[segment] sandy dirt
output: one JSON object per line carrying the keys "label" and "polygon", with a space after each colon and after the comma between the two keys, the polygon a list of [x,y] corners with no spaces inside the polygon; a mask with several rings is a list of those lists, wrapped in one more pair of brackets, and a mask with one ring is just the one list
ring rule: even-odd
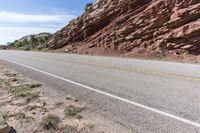
{"label": "sandy dirt", "polygon": [[74,97],[67,95],[61,94],[52,88],[47,88],[44,84],[26,77],[19,73],[13,70],[8,69],[4,64],[0,64],[0,116],[2,116],[10,126],[14,128],[18,133],[74,133],[112,133],[121,132],[119,133],[128,132],[134,132],[124,128],[122,125],[109,120],[102,116],[94,113],[90,111],[90,110],[84,102],[78,100]]}

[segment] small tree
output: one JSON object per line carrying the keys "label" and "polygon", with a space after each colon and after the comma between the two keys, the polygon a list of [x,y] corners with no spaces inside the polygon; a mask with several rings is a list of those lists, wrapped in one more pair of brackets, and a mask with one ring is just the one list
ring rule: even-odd
{"label": "small tree", "polygon": [[31,44],[33,44],[37,41],[34,36],[31,36],[30,41]]}
{"label": "small tree", "polygon": [[14,42],[14,46],[17,48],[25,46],[23,45],[25,44],[21,41],[18,41],[18,40]]}
{"label": "small tree", "polygon": [[85,7],[85,11],[87,11],[91,9],[93,5],[93,3],[91,2],[89,3],[87,3]]}

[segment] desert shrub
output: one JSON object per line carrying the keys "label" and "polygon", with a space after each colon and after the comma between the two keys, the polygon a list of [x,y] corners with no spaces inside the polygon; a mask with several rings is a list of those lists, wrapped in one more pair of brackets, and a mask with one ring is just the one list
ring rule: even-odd
{"label": "desert shrub", "polygon": [[17,113],[13,115],[18,119],[24,119],[26,116],[24,113],[20,112]]}
{"label": "desert shrub", "polygon": [[11,91],[14,96],[17,97],[29,97],[27,96],[31,95],[31,91],[30,93],[31,89],[31,88],[27,86],[23,85],[18,85],[20,86],[11,87]]}
{"label": "desert shrub", "polygon": [[48,39],[48,37],[46,36],[42,36],[40,37],[36,37],[37,43],[41,44],[46,42]]}
{"label": "desert shrub", "polygon": [[89,3],[87,3],[85,7],[85,11],[87,11],[91,9],[93,5],[93,3],[91,2]]}
{"label": "desert shrub", "polygon": [[23,47],[24,45],[25,44],[21,41],[18,40],[14,42],[14,47],[19,48],[19,47]]}
{"label": "desert shrub", "polygon": [[34,36],[31,36],[30,41],[31,44],[35,43],[37,40],[37,38],[36,40]]}
{"label": "desert shrub", "polygon": [[10,116],[10,112],[1,112],[0,110],[0,117],[4,117],[2,118],[6,119]]}
{"label": "desert shrub", "polygon": [[76,107],[72,105],[70,105],[64,109],[64,112],[65,116],[75,116],[75,115],[83,110],[82,108]]}
{"label": "desert shrub", "polygon": [[49,129],[56,129],[60,121],[59,117],[54,115],[48,115],[44,117],[41,122],[41,125],[43,128],[48,130]]}

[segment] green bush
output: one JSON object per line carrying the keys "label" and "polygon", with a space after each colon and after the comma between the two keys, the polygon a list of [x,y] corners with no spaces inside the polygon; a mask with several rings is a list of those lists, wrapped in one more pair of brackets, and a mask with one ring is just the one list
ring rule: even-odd
{"label": "green bush", "polygon": [[17,40],[12,43],[9,43],[10,46],[14,48],[16,48],[22,50],[42,50],[44,49],[47,42],[50,36],[46,35],[33,35],[29,37],[24,37],[23,39]]}
{"label": "green bush", "polygon": [[85,7],[85,11],[87,11],[91,9],[93,5],[93,3],[91,2],[89,3],[87,3]]}
{"label": "green bush", "polygon": [[35,43],[37,41],[34,36],[31,36],[30,41],[31,44]]}
{"label": "green bush", "polygon": [[48,37],[46,36],[41,36],[43,37],[38,37],[36,38],[37,42],[37,44],[41,44],[45,43],[48,39]]}
{"label": "green bush", "polygon": [[19,48],[19,47],[23,47],[24,45],[25,44],[21,41],[18,40],[14,42],[14,47]]}

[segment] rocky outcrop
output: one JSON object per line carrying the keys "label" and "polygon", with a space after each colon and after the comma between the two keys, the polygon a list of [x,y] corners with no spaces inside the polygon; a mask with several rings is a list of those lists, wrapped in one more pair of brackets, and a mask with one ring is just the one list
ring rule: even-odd
{"label": "rocky outcrop", "polygon": [[196,0],[99,0],[92,9],[84,13],[83,15],[72,21],[65,27],[56,33],[48,43],[49,47],[53,49],[59,49],[61,48],[66,51],[70,51],[78,53],[105,54],[113,54],[131,56],[168,56],[177,55],[175,56],[188,55],[199,58],[200,52],[200,1]]}

